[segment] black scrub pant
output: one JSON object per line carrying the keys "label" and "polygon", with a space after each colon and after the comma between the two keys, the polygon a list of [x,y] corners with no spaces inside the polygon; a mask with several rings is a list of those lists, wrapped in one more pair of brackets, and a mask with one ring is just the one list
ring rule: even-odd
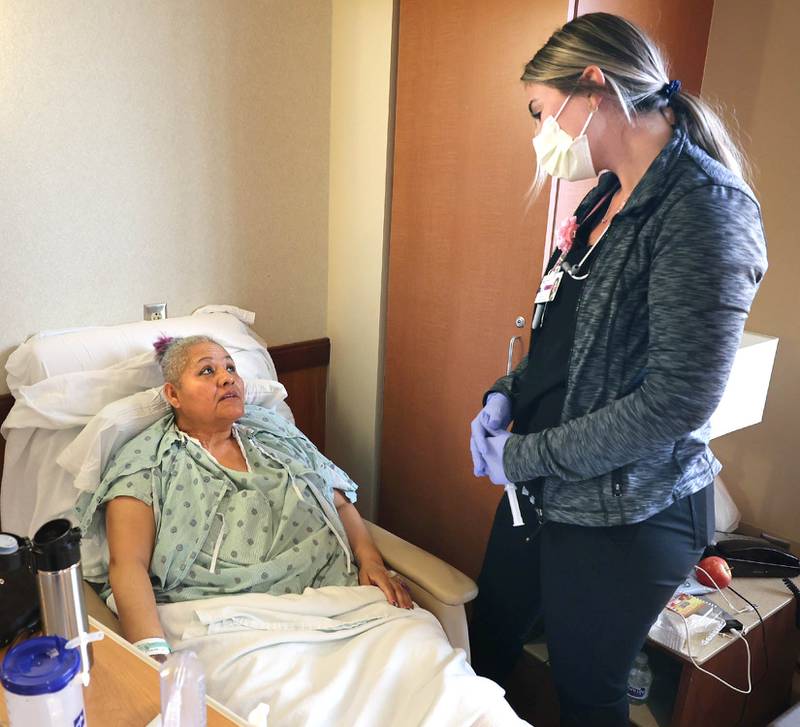
{"label": "black scrub pant", "polygon": [[670,507],[641,523],[609,527],[589,527],[548,522],[540,526],[527,498],[519,498],[526,525],[514,529],[507,497],[503,497],[496,515],[479,581],[479,594],[475,602],[470,627],[472,663],[477,673],[502,684],[509,675],[532,629],[543,619],[553,677],[558,691],[562,725],[586,727],[628,727],[627,677],[651,626],[679,584],[684,580],[713,536],[714,512],[712,484],[699,492],[673,503]]}

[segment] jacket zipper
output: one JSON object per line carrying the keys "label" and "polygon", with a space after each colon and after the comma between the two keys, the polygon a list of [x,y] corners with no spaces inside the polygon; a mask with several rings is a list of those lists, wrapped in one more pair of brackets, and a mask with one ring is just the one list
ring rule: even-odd
{"label": "jacket zipper", "polygon": [[[577,326],[583,298],[587,285],[583,285],[578,295],[575,311],[575,318],[576,324],[572,344],[570,349],[567,367],[567,385],[566,390],[569,392],[572,369],[577,331]],[[599,265],[601,260],[608,245],[604,245],[604,247],[597,256],[592,267],[594,269]],[[565,393],[564,403],[562,406],[560,421],[563,421],[564,413],[567,398]],[[603,234],[608,235],[615,221],[613,218]],[[604,385],[608,384],[606,379]]]}
{"label": "jacket zipper", "polygon": [[[581,308],[582,300],[587,286],[583,285],[579,293],[575,310],[576,330],[573,334],[573,340],[570,349],[567,367],[567,391],[569,391],[577,330],[577,322]],[[621,470],[615,470],[612,474],[612,492],[615,497],[621,497],[623,493],[623,488],[619,476]],[[599,264],[608,245],[605,245],[598,255],[592,267],[596,268]],[[541,507],[534,506],[541,525],[543,513]],[[560,421],[563,421],[564,413],[567,398],[565,393],[565,397],[561,412]],[[615,221],[613,218],[603,234],[607,236]],[[600,499],[601,505],[603,504],[602,489],[600,486]]]}
{"label": "jacket zipper", "polygon": [[[622,470],[615,470],[612,474],[612,493],[614,497],[621,497],[623,493],[623,488],[620,476]],[[573,340],[570,352],[567,369],[567,391],[569,388],[570,378],[575,346],[575,334],[573,334]],[[579,293],[575,311],[576,327],[577,334],[577,321],[581,307],[582,300],[587,286],[585,284],[581,289]],[[606,245],[600,252],[594,262],[593,269],[599,265],[605,251]],[[607,236],[615,221],[613,218],[603,234]],[[562,421],[564,412],[562,407],[561,419]],[[565,397],[564,408],[566,405],[566,395]]]}
{"label": "jacket zipper", "polygon": [[614,497],[621,497],[623,493],[622,474],[622,469],[617,469],[612,472],[612,493]]}

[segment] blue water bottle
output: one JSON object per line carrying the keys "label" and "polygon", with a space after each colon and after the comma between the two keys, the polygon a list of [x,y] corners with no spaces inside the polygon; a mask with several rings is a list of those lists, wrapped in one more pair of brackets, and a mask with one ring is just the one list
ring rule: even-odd
{"label": "blue water bottle", "polygon": [[4,689],[10,727],[85,727],[86,722],[80,673],[81,657],[79,651],[67,647],[65,639],[58,636],[43,636],[24,641],[9,649],[0,667],[0,681]]}

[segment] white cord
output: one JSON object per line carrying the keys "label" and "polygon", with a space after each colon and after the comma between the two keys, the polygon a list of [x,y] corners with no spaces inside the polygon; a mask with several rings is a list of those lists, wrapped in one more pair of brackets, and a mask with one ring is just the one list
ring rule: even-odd
{"label": "white cord", "polygon": [[732,614],[737,615],[748,612],[754,611],[755,609],[750,607],[749,605],[743,608],[737,609],[726,595],[719,587],[713,577],[704,569],[698,565],[695,565],[694,568],[702,572],[713,584],[716,589],[730,607]]}
{"label": "white cord", "polygon": [[[262,446],[262,444],[255,436],[252,431],[248,431],[248,438],[252,445],[265,456],[274,461],[285,470],[299,500],[305,502],[305,499],[296,482],[295,477],[289,466],[285,464]],[[352,572],[352,557],[350,549],[330,520],[326,514],[322,502],[318,502],[321,516],[345,553],[347,569],[348,574]]]}
{"label": "white cord", "polygon": [[744,642],[747,655],[747,668],[748,686],[746,691],[734,686],[727,682],[717,675],[703,668],[696,662],[691,650],[691,639],[687,620],[684,615],[676,611],[672,611],[682,618],[686,632],[686,641],[687,653],[691,661],[696,668],[702,672],[712,677],[724,685],[741,694],[748,694],[752,692],[751,671],[751,655],[749,645],[746,639],[739,630],[731,629],[731,632]]}
{"label": "white cord", "polygon": [[504,485],[506,496],[507,494],[512,515],[512,523],[514,527],[518,527],[524,525],[524,521],[521,514],[517,496],[517,490],[515,484],[508,483]]}
{"label": "white cord", "polygon": [[210,573],[214,574],[220,548],[222,540],[224,536],[225,528],[225,519],[223,514],[218,512],[216,514],[221,520],[221,526],[214,547],[210,567]]}
{"label": "white cord", "polygon": [[561,267],[573,280],[580,281],[585,280],[589,274],[588,272],[582,276],[575,274],[575,271],[579,271],[585,262],[595,249],[607,230],[606,227],[593,245],[591,245],[589,250],[580,261],[577,266],[573,266],[568,269]]}

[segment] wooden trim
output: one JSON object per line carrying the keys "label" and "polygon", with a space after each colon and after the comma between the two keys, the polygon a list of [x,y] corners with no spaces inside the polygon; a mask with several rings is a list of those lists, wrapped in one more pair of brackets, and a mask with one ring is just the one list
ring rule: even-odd
{"label": "wooden trim", "polygon": [[270,347],[269,352],[274,362],[279,379],[284,385],[288,393],[287,404],[291,407],[297,427],[314,443],[321,452],[325,452],[325,438],[327,377],[330,358],[330,339],[322,338],[277,346]]}
{"label": "wooden trim", "polygon": [[269,352],[272,358],[279,376],[292,371],[317,367],[328,367],[330,360],[330,338],[321,338],[305,341],[270,347]]}
{"label": "wooden trim", "polygon": [[318,367],[304,368],[282,373],[279,377],[288,394],[286,401],[292,411],[296,425],[314,444],[321,452],[325,452],[325,414],[327,378],[328,370],[327,365]]}

